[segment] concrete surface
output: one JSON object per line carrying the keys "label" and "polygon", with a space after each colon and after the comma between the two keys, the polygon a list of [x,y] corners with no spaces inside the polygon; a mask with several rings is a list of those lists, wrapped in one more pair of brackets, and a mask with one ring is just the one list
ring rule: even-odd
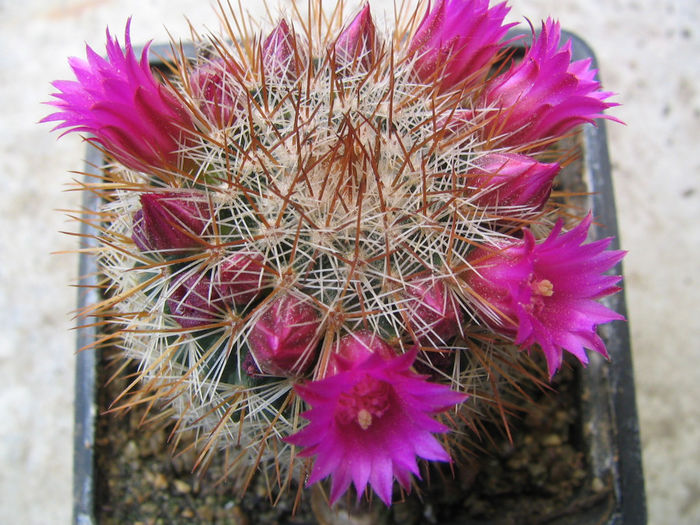
{"label": "concrete surface", "polygon": [[[697,146],[700,141],[700,2],[693,0],[511,0],[513,20],[526,16],[536,23],[548,14],[561,20],[563,26],[581,35],[597,51],[605,87],[618,93],[622,106],[613,112],[628,124],[608,126],[623,246],[630,252],[624,262],[642,430],[650,524],[700,524],[700,385],[696,358],[700,358],[700,318],[697,307],[700,252],[700,157]],[[177,0],[0,0],[0,303],[0,524],[69,523],[71,510],[71,452],[74,345],[70,313],[75,304],[75,290],[68,286],[77,274],[77,255],[53,253],[76,249],[76,238],[56,232],[77,230],[58,210],[78,207],[78,194],[63,191],[72,171],[82,169],[83,145],[73,136],[57,142],[47,126],[35,124],[49,109],[39,103],[48,99],[51,79],[72,78],[65,58],[83,54],[84,41],[101,51],[107,23],[119,35],[129,14],[134,16],[132,31],[134,42],[165,41],[168,31],[177,37],[187,39],[186,14],[197,28],[219,26],[208,2]],[[374,13],[390,8],[391,0],[372,0]],[[262,10],[261,2],[251,2],[251,9]]]}

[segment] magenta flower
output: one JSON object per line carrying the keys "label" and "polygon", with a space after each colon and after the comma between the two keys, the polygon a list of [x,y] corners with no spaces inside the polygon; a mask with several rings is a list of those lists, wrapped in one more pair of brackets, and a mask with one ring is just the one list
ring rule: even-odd
{"label": "magenta flower", "polygon": [[335,59],[339,70],[351,72],[354,68],[367,71],[372,67],[375,57],[377,43],[376,32],[369,5],[366,5],[350,24],[340,34],[335,43]]}
{"label": "magenta flower", "polygon": [[506,42],[500,41],[514,24],[503,25],[503,21],[510,9],[505,1],[489,9],[489,0],[437,0],[436,4],[423,18],[408,48],[407,57],[417,57],[414,67],[415,72],[420,80],[425,83],[439,81],[441,93],[463,83],[470,86],[483,79],[487,72],[489,66]]}
{"label": "magenta flower", "polygon": [[139,171],[148,171],[153,168],[175,168],[178,163],[178,152],[184,139],[193,128],[192,120],[185,106],[174,93],[155,79],[148,64],[148,44],[144,49],[139,63],[130,44],[130,20],[126,24],[124,52],[107,30],[107,59],[102,58],[88,46],[86,50],[87,62],[74,57],[68,60],[78,81],[56,81],[52,84],[60,91],[52,95],[59,100],[49,103],[60,110],[44,118],[42,122],[61,121],[54,129],[67,129],[64,133],[73,132],[84,132],[93,136],[87,138],[100,144],[107,152],[127,167]]}
{"label": "magenta flower", "polygon": [[134,216],[133,223],[132,238],[141,251],[161,251],[172,254],[203,247],[207,244],[202,238],[207,229],[211,219],[208,203],[204,197],[193,193],[144,193],[140,197],[142,207]]}
{"label": "magenta flower", "polygon": [[543,23],[541,33],[534,38],[532,45],[520,62],[513,65],[508,71],[489,82],[485,94],[486,105],[499,110],[496,116],[490,123],[486,131],[492,136],[505,135],[499,142],[504,145],[516,145],[528,144],[549,137],[560,136],[583,122],[593,122],[597,117],[618,120],[601,112],[618,104],[604,101],[614,93],[600,91],[600,82],[595,80],[596,70],[590,69],[591,58],[571,63],[571,40],[560,48],[561,31],[559,23],[548,19]]}
{"label": "magenta flower", "polygon": [[252,354],[259,368],[263,373],[280,376],[302,375],[314,361],[317,351],[317,333],[320,323],[317,311],[311,304],[290,294],[276,299],[270,304],[259,319],[254,323],[247,340]]}
{"label": "magenta flower", "polygon": [[169,292],[167,300],[167,304],[171,317],[184,328],[193,328],[209,324],[214,320],[221,317],[225,310],[225,305],[208,276],[195,274],[180,280],[176,282]]}
{"label": "magenta flower", "polygon": [[239,99],[242,95],[242,89],[237,79],[241,74],[241,68],[234,62],[221,59],[204,63],[196,68],[190,73],[189,82],[194,98],[198,101],[200,109],[208,119],[219,127],[224,127],[229,125],[233,122],[234,110],[241,107]]}
{"label": "magenta flower", "polygon": [[515,337],[515,343],[525,349],[530,349],[535,343],[540,346],[546,358],[551,377],[561,366],[564,349],[573,354],[585,365],[589,361],[584,348],[589,348],[608,358],[604,343],[596,333],[597,325],[624,318],[595,300],[619,291],[616,285],[621,276],[602,275],[623,258],[625,252],[617,250],[606,251],[612,239],[608,238],[584,244],[592,220],[590,214],[570,232],[562,233],[562,221],[558,222],[547,239],[537,244],[530,230],[524,229],[524,239],[505,243],[495,251],[478,247],[468,258],[474,269],[464,279],[471,287],[485,321],[504,334]]}
{"label": "magenta flower", "polygon": [[262,45],[262,58],[263,70],[266,77],[281,80],[294,81],[299,75],[296,52],[296,35],[289,26],[286,20],[282,19],[272,32],[267,36]]}
{"label": "magenta flower", "polygon": [[559,171],[560,167],[558,163],[543,163],[525,155],[504,153],[491,153],[479,158],[475,162],[477,169],[470,173],[469,185],[478,191],[473,200],[474,204],[485,207],[497,207],[502,214],[508,212],[507,207],[529,208],[535,211],[541,210],[550,195],[553,181]]}
{"label": "magenta flower", "polygon": [[406,304],[406,313],[408,321],[419,343],[424,345],[437,346],[444,345],[455,336],[460,333],[464,322],[464,315],[460,306],[443,281],[429,279],[421,279],[408,282],[405,291],[407,297]]}
{"label": "magenta flower", "polygon": [[227,257],[219,266],[217,283],[223,296],[237,305],[246,305],[260,295],[261,291],[269,283],[269,276],[265,275],[264,258],[260,252],[237,252]]}
{"label": "magenta flower", "polygon": [[386,505],[391,505],[393,478],[406,490],[410,490],[412,474],[421,478],[415,456],[432,461],[450,462],[450,456],[432,434],[448,432],[449,428],[430,417],[464,401],[468,396],[451,390],[446,386],[429,382],[410,369],[416,355],[414,351],[387,360],[377,353],[361,356],[351,367],[332,376],[294,387],[301,398],[310,405],[311,409],[302,414],[310,422],[305,428],[287,438],[288,443],[304,447],[299,456],[315,456],[313,468],[306,485],[316,483],[329,475],[333,478],[330,497],[332,505],[353,483],[359,500],[368,483]]}

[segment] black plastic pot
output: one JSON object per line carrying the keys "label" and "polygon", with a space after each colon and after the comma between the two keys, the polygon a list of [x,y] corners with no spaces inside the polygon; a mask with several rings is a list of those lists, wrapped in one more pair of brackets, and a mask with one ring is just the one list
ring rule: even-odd
{"label": "black plastic pot", "polygon": [[[610,363],[593,353],[589,367],[580,372],[579,406],[575,407],[581,418],[578,427],[582,430],[588,474],[592,479],[604,480],[613,489],[590,505],[582,503],[580,511],[575,516],[565,513],[549,522],[555,524],[609,524],[642,525],[646,523],[646,509],[633,375],[628,328],[625,323],[613,323],[599,328],[611,357]],[[73,523],[80,525],[95,524],[95,428],[97,413],[97,383],[98,349],[78,351],[76,366],[76,380],[74,458]],[[615,205],[608,154],[605,122],[599,121],[596,127],[588,125],[583,128],[583,177],[590,193],[589,204],[597,223],[592,229],[593,239],[615,236],[611,249],[619,248]],[[83,308],[100,300],[97,287],[98,271],[94,258],[84,254],[80,258],[80,282],[78,307]],[[563,40],[572,39],[574,59],[595,58],[587,44],[573,34],[563,32]],[[88,346],[98,338],[97,327],[88,325],[78,329],[78,350]],[[85,172],[97,174],[102,163],[101,152],[88,146]],[[626,310],[624,293],[605,298],[608,306],[625,316]],[[83,249],[96,245],[94,230],[84,221],[82,231]],[[86,210],[96,210],[100,202],[95,195],[85,191],[83,205]],[[162,64],[161,55],[166,56],[170,48],[160,47],[152,52],[154,68]],[[472,520],[473,525],[487,523]],[[614,273],[622,274],[619,266]]]}

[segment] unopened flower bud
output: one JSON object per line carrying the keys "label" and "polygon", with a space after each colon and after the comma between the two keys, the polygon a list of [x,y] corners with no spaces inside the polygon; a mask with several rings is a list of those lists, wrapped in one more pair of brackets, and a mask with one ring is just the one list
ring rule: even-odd
{"label": "unopened flower bud", "polygon": [[202,246],[202,237],[210,221],[209,207],[204,197],[191,193],[145,193],[140,196],[142,209],[134,215],[132,237],[137,246],[143,251],[160,251],[174,253],[195,248]]}
{"label": "unopened flower bud", "polygon": [[291,295],[286,295],[273,301],[252,327],[248,339],[250,350],[262,372],[271,375],[287,376],[303,374],[312,363],[316,356],[316,335],[320,322],[316,309],[311,304]]}
{"label": "unopened flower bud", "polygon": [[341,32],[335,43],[335,59],[338,70],[342,72],[350,72],[354,69],[369,71],[375,58],[377,41],[376,36],[376,30],[368,4],[362,10],[353,20],[348,27]]}
{"label": "unopened flower bud", "polygon": [[493,153],[484,156],[474,162],[478,168],[470,174],[469,185],[477,190],[474,203],[480,206],[487,206],[498,207],[500,212],[506,212],[505,207],[531,208],[536,211],[542,209],[551,192],[553,180],[559,171],[559,163],[543,163],[525,155],[502,153]]}
{"label": "unopened flower bud", "polygon": [[212,282],[206,275],[195,274],[180,280],[169,290],[167,302],[171,317],[184,328],[192,328],[210,323],[225,312],[223,302]]}
{"label": "unopened flower bud", "polygon": [[446,286],[442,281],[421,279],[410,283],[406,285],[407,305],[407,317],[413,331],[419,343],[426,345],[436,346],[446,343],[460,332],[464,321],[464,315],[459,305]]}
{"label": "unopened flower bud", "polygon": [[296,47],[296,37],[294,33],[290,28],[286,20],[282,19],[273,31],[267,36],[262,45],[262,57],[263,69],[266,77],[274,79],[293,81],[298,77],[299,72],[297,68],[295,53]]}
{"label": "unopened flower bud", "polygon": [[257,252],[237,252],[227,257],[219,266],[218,279],[217,283],[221,291],[222,296],[236,305],[245,305],[255,299],[266,285],[269,279],[266,279],[263,254]]}
{"label": "unopened flower bud", "polygon": [[198,102],[201,110],[208,119],[220,127],[224,127],[232,123],[235,109],[239,104],[238,100],[241,95],[241,87],[238,83],[237,78],[241,73],[240,67],[235,63],[218,59],[218,60],[202,64],[192,71],[189,78],[192,94]]}
{"label": "unopened flower bud", "polygon": [[331,376],[343,371],[353,368],[360,362],[366,359],[372,354],[376,354],[385,359],[389,359],[396,356],[394,349],[377,335],[367,330],[362,330],[348,334],[339,340],[337,347],[329,359],[326,376]]}

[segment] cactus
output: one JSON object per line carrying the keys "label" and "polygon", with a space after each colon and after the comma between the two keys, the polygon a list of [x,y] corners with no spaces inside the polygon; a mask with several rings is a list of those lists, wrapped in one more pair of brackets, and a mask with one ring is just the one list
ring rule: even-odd
{"label": "cactus", "polygon": [[[341,9],[324,14],[320,1],[311,1],[309,14],[281,19],[267,35],[228,34],[195,40],[196,56],[177,58],[166,78],[148,71],[145,49],[140,61],[132,50],[127,23],[124,52],[108,32],[108,57],[104,60],[89,48],[87,62],[71,59],[78,81],[55,82],[58,111],[44,120],[87,134],[108,156],[101,180],[83,186],[102,195],[104,203],[94,222],[99,230],[98,262],[104,275],[104,300],[89,311],[116,327],[109,339],[139,364],[139,377],[124,397],[176,415],[179,429],[195,429],[200,439],[202,465],[212,454],[228,454],[230,474],[244,485],[257,468],[270,476],[271,490],[281,490],[308,476],[311,484],[331,476],[333,502],[353,484],[358,498],[370,487],[389,506],[394,478],[407,491],[420,472],[416,458],[442,462],[458,459],[478,418],[505,417],[507,397],[543,376],[529,354],[541,346],[553,375],[566,349],[585,364],[585,347],[606,355],[595,326],[621,317],[593,301],[616,291],[617,277],[601,276],[623,257],[604,242],[583,244],[591,219],[549,195],[565,154],[555,144],[577,125],[601,116],[610,105],[587,62],[571,62],[569,45],[559,46],[559,25],[548,20],[521,63],[509,63],[505,2],[489,9],[487,0],[445,0],[411,13],[399,11],[394,34],[384,35],[376,28],[368,5],[347,21]],[[340,453],[352,453],[357,459],[352,468],[340,463]],[[467,25],[453,24],[465,13],[474,14]],[[556,310],[555,322],[539,314]],[[240,16],[222,9],[223,18]],[[229,20],[227,27],[249,27]],[[127,86],[116,94],[110,86]]]}

